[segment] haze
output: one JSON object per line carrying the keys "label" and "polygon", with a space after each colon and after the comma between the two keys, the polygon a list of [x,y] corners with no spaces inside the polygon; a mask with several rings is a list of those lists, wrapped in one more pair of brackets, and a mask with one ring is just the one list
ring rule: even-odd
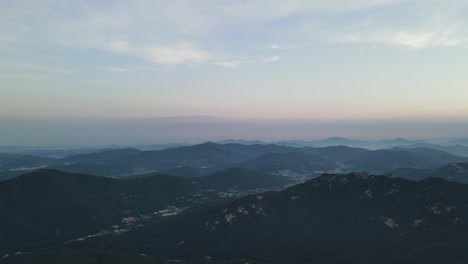
{"label": "haze", "polygon": [[238,1],[0,1],[0,144],[17,144],[21,145],[176,142],[191,142],[229,138],[273,140],[284,139],[307,139],[334,136],[362,138],[409,137],[460,137],[468,133],[468,96],[466,72],[468,65],[468,5],[467,1],[405,0],[287,1]]}

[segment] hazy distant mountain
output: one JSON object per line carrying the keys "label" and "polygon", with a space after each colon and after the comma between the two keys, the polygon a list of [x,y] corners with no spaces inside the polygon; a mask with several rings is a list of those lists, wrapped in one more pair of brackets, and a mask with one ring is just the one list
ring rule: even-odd
{"label": "hazy distant mountain", "polygon": [[[160,171],[157,173],[160,173],[166,175],[182,177],[187,178],[199,177],[208,175],[209,173],[213,171],[212,169],[208,168],[205,169],[192,167],[188,166],[180,166],[178,167]],[[138,177],[141,175],[135,175]]]}
{"label": "hazy distant mountain", "polygon": [[468,257],[466,246],[468,239],[468,209],[465,204],[468,199],[468,185],[432,178],[417,182],[394,177],[374,176],[356,173],[347,175],[323,175],[306,183],[294,186],[280,192],[271,192],[243,197],[227,204],[204,208],[178,215],[166,221],[155,222],[121,235],[105,237],[56,248],[48,253],[35,254],[12,258],[17,263],[42,257],[53,263],[59,263],[66,256],[73,256],[75,263],[86,263],[91,260],[112,261],[113,257],[110,250],[128,262],[155,263],[261,263],[373,263],[381,264],[406,263],[463,263]]}
{"label": "hazy distant mountain", "polygon": [[150,150],[163,150],[169,148],[182,147],[189,146],[192,144],[182,143],[168,143],[166,144],[143,144],[132,146],[135,148],[139,150],[145,151]]}
{"label": "hazy distant mountain", "polygon": [[70,164],[79,163],[109,163],[113,160],[122,157],[126,157],[136,155],[140,153],[141,151],[134,148],[126,148],[124,149],[115,149],[103,150],[87,154],[74,155],[60,160],[61,163],[72,163]]}
{"label": "hazy distant mountain", "polygon": [[[309,147],[303,148],[280,148],[279,151],[291,151],[293,152],[269,152],[239,163],[230,164],[224,165],[227,167],[239,167],[255,171],[262,174],[277,175],[304,180],[312,176],[317,176],[325,172],[334,172],[345,173],[353,171],[367,171],[375,173],[383,173],[395,169],[404,167],[421,168],[430,168],[442,165],[451,162],[468,162],[468,158],[455,156],[442,151],[426,148],[402,149],[378,150],[373,151],[361,148],[353,148],[345,146],[333,146],[335,147],[313,148]],[[278,149],[272,148],[273,151],[278,151]]]}
{"label": "hazy distant mountain", "polygon": [[75,155],[60,159],[53,159],[29,156],[4,156],[4,160],[10,160],[0,167],[0,179],[10,178],[41,167],[46,167],[64,171],[120,178],[136,177],[150,173],[167,173],[171,175],[187,177],[195,177],[202,176],[231,167],[242,167],[254,170],[260,173],[305,176],[325,172],[344,173],[354,171],[367,171],[375,173],[381,173],[403,167],[420,168],[429,168],[455,162],[468,162],[468,158],[464,158],[442,151],[429,148],[401,148],[381,150],[373,150],[343,146],[322,147],[318,148],[308,147],[299,148],[270,144],[264,145],[220,144],[209,142],[202,144],[184,147],[171,148],[158,151],[141,151],[133,148],[105,150],[88,154]]}
{"label": "hazy distant mountain", "polygon": [[369,140],[356,140],[339,137],[332,137],[326,139],[306,141],[285,141],[275,142],[278,144],[290,146],[301,147],[323,147],[344,145],[344,146],[364,148],[371,149],[376,149],[391,148],[397,146],[402,146],[412,144],[421,143],[425,142],[421,140],[409,140],[401,138],[386,140],[371,141]]}
{"label": "hazy distant mountain", "polygon": [[52,158],[51,158],[17,154],[0,154],[0,181],[3,180],[15,177],[18,175],[45,167],[56,161]]}
{"label": "hazy distant mountain", "polygon": [[316,146],[322,147],[331,146],[337,146],[341,145],[352,146],[361,146],[367,143],[366,142],[366,141],[357,140],[353,140],[345,138],[339,137],[332,137],[326,139],[318,140],[311,142]]}
{"label": "hazy distant mountain", "polygon": [[388,172],[399,177],[415,180],[420,180],[429,177],[435,177],[442,178],[447,180],[452,181],[468,184],[468,163],[450,163],[435,169],[425,169],[403,168],[398,169]]}
{"label": "hazy distant mountain", "polygon": [[294,174],[301,175],[313,175],[320,174],[324,171],[331,170],[336,167],[336,162],[332,160],[323,157],[323,156],[302,152],[289,152],[285,153],[267,153],[244,162],[234,165],[237,166],[265,174],[273,175],[294,176]]}
{"label": "hazy distant mountain", "polygon": [[[294,148],[275,145],[252,145],[230,144],[220,144],[209,142],[192,146],[172,148],[156,151],[139,151],[134,149],[116,150],[112,152],[119,152],[112,154],[110,158],[108,152],[101,154],[107,154],[103,157],[98,153],[70,157],[61,161],[63,164],[76,162],[80,164],[79,160],[92,160],[100,165],[116,166],[121,172],[107,175],[116,177],[147,173],[159,171],[177,171],[177,168],[190,167],[198,170],[194,176],[201,175],[206,175],[217,170],[224,169],[229,165],[238,163],[268,152],[285,152],[293,150]],[[65,171],[68,169],[66,166],[56,167]]]}
{"label": "hazy distant mountain", "polygon": [[0,154],[0,180],[3,180],[15,177],[22,174],[46,167],[63,170],[70,172],[83,173],[104,176],[120,175],[123,172],[127,171],[128,167],[124,164],[113,163],[109,161],[118,157],[132,155],[139,151],[135,149],[113,149],[111,150],[104,150],[87,154],[83,154],[73,155],[69,157],[57,159],[27,155],[9,154]]}
{"label": "hazy distant mountain", "polygon": [[449,142],[449,143],[457,145],[458,144],[466,146],[468,146],[468,139],[456,139],[458,140],[453,140]]}
{"label": "hazy distant mountain", "polygon": [[2,170],[13,169],[22,170],[20,169],[25,169],[29,167],[37,167],[44,166],[51,163],[55,160],[50,158],[33,156],[29,155],[7,154],[0,154],[0,167]]}
{"label": "hazy distant mountain", "polygon": [[266,142],[258,140],[251,140],[233,139],[226,139],[228,140],[223,140],[216,143],[223,144],[234,144],[251,145],[262,145],[273,144],[270,142]]}
{"label": "hazy distant mountain", "polygon": [[429,168],[439,166],[451,162],[463,162],[468,160],[466,158],[455,156],[445,152],[426,148],[417,148],[413,149],[402,149],[380,150],[364,153],[363,155],[351,157],[343,162],[348,164],[355,169],[359,169],[367,171],[380,173],[391,170],[404,167],[419,168]]}
{"label": "hazy distant mountain", "polygon": [[308,141],[304,140],[295,140],[279,141],[275,142],[276,144],[297,147],[320,147],[337,146],[341,145],[352,146],[358,146],[362,145],[366,142],[364,141],[356,140],[352,140],[340,137],[332,137],[330,138],[318,140],[312,140]]}
{"label": "hazy distant mountain", "polygon": [[42,157],[55,158],[62,158],[67,156],[80,154],[93,152],[99,149],[98,147],[57,147],[59,146],[53,147],[36,147],[14,146],[0,146],[0,153],[16,154],[23,155],[29,155]]}
{"label": "hazy distant mountain", "polygon": [[337,147],[313,148],[305,148],[304,151],[315,154],[336,162],[339,166],[335,169],[339,169],[343,172],[358,171],[366,171],[376,173],[383,173],[387,171],[403,167],[422,168],[430,168],[442,165],[451,162],[461,162],[468,161],[468,158],[456,156],[442,151],[426,148],[396,149],[369,150],[361,148],[352,148],[344,146],[335,146]]}
{"label": "hazy distant mountain", "polygon": [[310,153],[316,155],[321,156],[329,160],[341,162],[347,161],[346,160],[362,156],[374,152],[368,149],[351,147],[340,145],[338,146],[332,146],[316,148],[307,147],[303,149],[306,153]]}
{"label": "hazy distant mountain", "polygon": [[398,148],[419,148],[423,147],[424,148],[429,148],[444,151],[451,154],[459,156],[468,157],[468,146],[460,145],[461,144],[455,145],[450,145],[446,146],[433,144],[423,143],[418,143],[416,144],[412,144],[404,146],[398,146]]}

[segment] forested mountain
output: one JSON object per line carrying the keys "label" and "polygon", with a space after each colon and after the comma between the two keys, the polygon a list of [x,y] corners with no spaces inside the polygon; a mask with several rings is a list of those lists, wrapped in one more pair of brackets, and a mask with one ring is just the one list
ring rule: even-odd
{"label": "forested mountain", "polygon": [[231,169],[215,173],[195,180],[163,175],[149,175],[145,177],[127,180],[123,180],[80,174],[69,173],[47,169],[42,169],[0,183],[0,248],[3,253],[18,250],[38,247],[47,244],[59,243],[88,234],[96,233],[102,229],[107,229],[113,225],[120,225],[125,218],[144,219],[150,219],[155,216],[155,212],[169,208],[183,209],[221,201],[249,193],[279,188],[292,183],[288,178],[263,175],[243,169]]}
{"label": "forested mountain", "polygon": [[468,232],[468,205],[468,185],[432,178],[417,182],[390,176],[375,176],[364,173],[354,173],[346,175],[326,174],[302,184],[294,186],[279,192],[269,192],[246,196],[230,202],[189,211],[165,220],[154,222],[120,235],[115,234],[52,248],[48,250],[6,259],[26,263],[31,260],[47,259],[51,263],[58,263],[67,256],[73,256],[74,263],[90,263],[94,261],[111,262],[116,259],[139,263],[343,263],[463,263],[468,257],[466,247]]}

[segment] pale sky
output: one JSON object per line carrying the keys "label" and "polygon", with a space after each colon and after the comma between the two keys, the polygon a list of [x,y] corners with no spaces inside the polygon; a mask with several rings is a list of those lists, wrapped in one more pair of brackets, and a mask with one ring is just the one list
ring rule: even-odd
{"label": "pale sky", "polygon": [[[39,120],[58,120],[139,120],[147,118],[204,117],[242,122],[294,122],[365,122],[395,120],[455,120],[463,126],[468,120],[468,0],[322,0],[288,1],[270,0],[220,1],[202,0],[180,1],[119,1],[1,0],[0,5],[0,129],[8,127],[13,136],[3,138],[2,144],[27,142],[26,138],[14,135],[20,128],[10,127],[20,121],[32,128]],[[450,132],[441,132],[434,136],[462,136],[468,133],[467,129],[455,131],[449,127]],[[286,138],[306,137],[295,129],[281,134]],[[203,136],[223,137],[221,133]],[[404,131],[395,136],[406,136]]]}

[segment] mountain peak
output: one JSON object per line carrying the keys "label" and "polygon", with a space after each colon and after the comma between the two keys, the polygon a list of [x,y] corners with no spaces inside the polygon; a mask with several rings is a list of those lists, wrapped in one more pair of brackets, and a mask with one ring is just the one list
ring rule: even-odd
{"label": "mountain peak", "polygon": [[220,144],[210,141],[206,141],[208,142],[201,143],[197,145],[194,146],[215,146]]}
{"label": "mountain peak", "polygon": [[348,140],[347,138],[339,137],[331,137],[324,140],[339,141],[348,141]]}

